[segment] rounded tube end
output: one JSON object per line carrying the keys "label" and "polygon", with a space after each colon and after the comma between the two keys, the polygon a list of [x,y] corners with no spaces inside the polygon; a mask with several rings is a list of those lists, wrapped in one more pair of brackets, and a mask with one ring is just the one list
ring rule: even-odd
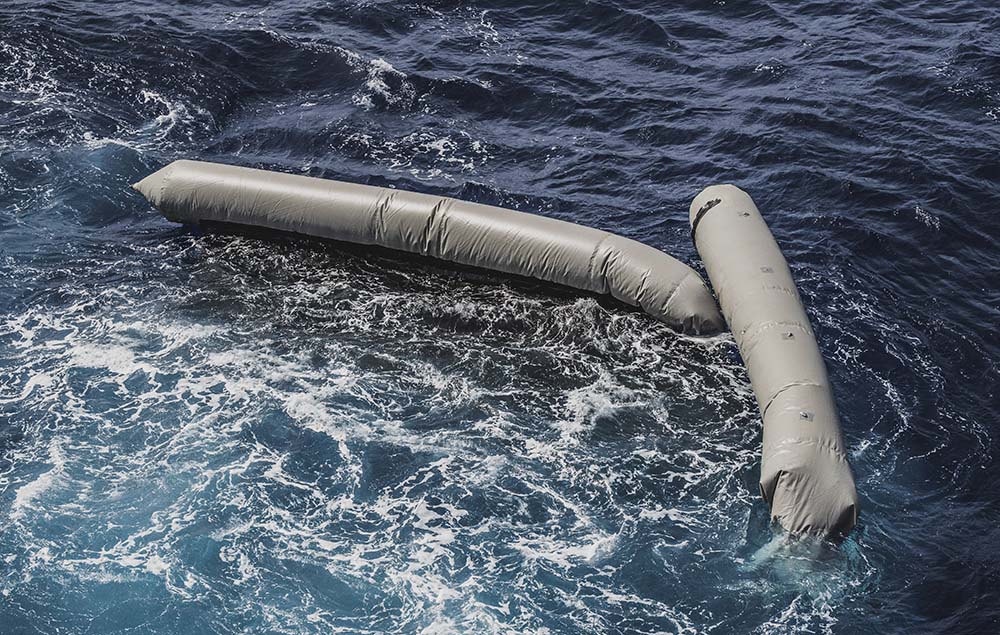
{"label": "rounded tube end", "polygon": [[713,296],[699,275],[692,271],[680,284],[668,303],[669,315],[664,317],[664,321],[675,323],[676,328],[686,335],[707,336],[715,335],[726,330],[726,323]]}
{"label": "rounded tube end", "polygon": [[733,184],[720,184],[707,187],[694,198],[689,209],[689,222],[694,229],[701,217],[714,207],[724,202],[729,204],[748,205],[756,208],[749,194]]}

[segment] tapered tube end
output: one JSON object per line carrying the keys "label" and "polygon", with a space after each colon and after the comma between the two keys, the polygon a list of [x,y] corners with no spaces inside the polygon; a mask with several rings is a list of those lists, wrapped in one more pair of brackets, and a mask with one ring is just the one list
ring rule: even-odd
{"label": "tapered tube end", "polygon": [[158,207],[161,202],[164,186],[170,167],[170,165],[156,172],[133,184],[131,187],[142,195],[153,205]]}

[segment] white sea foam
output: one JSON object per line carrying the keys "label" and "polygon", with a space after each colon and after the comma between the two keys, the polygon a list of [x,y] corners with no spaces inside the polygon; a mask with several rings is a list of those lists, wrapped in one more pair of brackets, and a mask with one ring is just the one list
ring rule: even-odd
{"label": "white sea foam", "polygon": [[567,396],[566,403],[567,417],[555,422],[564,441],[577,442],[581,434],[593,426],[597,419],[614,415],[617,409],[629,405],[635,405],[636,396],[634,392],[613,380],[608,372],[602,371],[595,382],[588,386],[570,391]]}
{"label": "white sea foam", "polygon": [[59,440],[53,438],[48,447],[48,462],[50,469],[37,476],[34,480],[21,486],[16,490],[14,500],[11,506],[10,516],[13,521],[23,518],[29,509],[33,508],[37,503],[38,499],[42,497],[57,484],[64,474],[66,464],[66,460]]}
{"label": "white sea foam", "polygon": [[356,105],[366,109],[373,109],[379,102],[391,106],[409,106],[414,102],[416,95],[415,87],[409,81],[406,75],[398,70],[382,58],[374,58],[367,63],[366,78],[363,88],[354,94],[353,101]]}
{"label": "white sea foam", "polygon": [[462,129],[457,121],[455,127],[445,134],[424,130],[415,131],[395,139],[377,137],[368,132],[352,132],[346,141],[349,145],[362,147],[371,158],[387,166],[390,171],[403,172],[422,181],[442,179],[446,181],[456,181],[456,173],[470,174],[480,169],[490,158],[489,148],[483,140],[475,138],[472,133]]}
{"label": "white sea foam", "polygon": [[[396,613],[369,606],[372,616],[411,631],[544,632],[543,614],[557,607],[575,630],[609,629],[609,611],[641,615],[663,630],[689,631],[694,621],[682,607],[664,605],[638,595],[615,573],[637,542],[649,545],[660,574],[672,580],[675,554],[741,551],[754,498],[740,480],[758,458],[751,393],[735,362],[724,361],[729,341],[704,342],[675,337],[636,314],[615,315],[592,301],[540,299],[501,286],[491,290],[416,272],[409,288],[302,251],[297,258],[248,240],[189,239],[212,257],[192,266],[194,278],[216,266],[296,275],[270,279],[262,292],[249,278],[237,304],[199,314],[191,309],[204,292],[197,284],[165,289],[155,303],[124,286],[114,295],[59,312],[39,308],[1,322],[1,328],[29,369],[4,395],[65,420],[73,441],[44,447],[31,440],[24,453],[36,476],[19,480],[19,525],[28,537],[45,532],[31,514],[74,472],[88,474],[72,506],[45,507],[63,522],[89,528],[49,547],[50,564],[76,583],[153,579],[177,599],[224,602],[223,586],[260,599],[246,611],[285,630],[334,630],[345,616],[326,609],[324,585],[343,584],[346,593],[385,598]],[[687,372],[685,358],[693,351],[714,357],[711,380],[733,384],[739,403],[708,399],[698,373]],[[208,572],[190,553],[194,545],[217,553],[218,571]],[[640,428],[610,426],[611,440],[588,441],[589,433],[618,418]],[[294,601],[280,601],[269,592],[277,580],[291,580]],[[546,584],[546,575],[587,588],[585,596]],[[345,288],[355,292],[344,306],[330,302],[330,290]],[[301,578],[273,569],[276,561],[313,572]],[[680,405],[710,412],[685,419],[671,413]],[[456,322],[478,328],[470,335],[441,326]],[[39,426],[34,434],[51,442],[53,433]],[[52,446],[63,462],[45,461]]]}

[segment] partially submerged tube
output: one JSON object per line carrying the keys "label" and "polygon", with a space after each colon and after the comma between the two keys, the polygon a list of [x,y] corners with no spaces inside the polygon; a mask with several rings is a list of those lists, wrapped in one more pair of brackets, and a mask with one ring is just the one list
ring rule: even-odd
{"label": "partially submerged tube", "polygon": [[773,516],[788,532],[836,537],[846,534],[857,523],[858,503],[854,480],[848,463],[829,379],[812,329],[784,257],[751,197],[733,185],[709,186],[694,199],[690,209],[691,233],[748,371],[763,419],[763,443],[760,488]]}
{"label": "partially submerged tube", "polygon": [[[714,334],[725,328],[722,317],[701,277],[689,267],[652,247],[603,231],[545,217],[437,196],[212,163],[182,160],[173,163],[133,185],[170,220],[187,224],[217,223],[274,230],[321,238],[384,247],[454,262],[534,278],[592,292],[611,295],[688,334]],[[833,537],[846,534],[857,522],[858,500],[825,367],[786,261],[750,196],[732,185],[708,187],[694,199],[690,212],[692,234],[747,368],[764,422],[760,488],[773,516],[787,531]]]}
{"label": "partially submerged tube", "polygon": [[688,266],[647,245],[600,230],[545,217],[450,198],[206,162],[180,160],[169,165],[132,186],[172,221],[188,224],[215,222],[270,229],[327,239],[385,247],[463,264],[535,278],[591,292],[607,294],[636,307],[682,332],[692,334],[715,334],[725,327],[713,297],[698,274]]}

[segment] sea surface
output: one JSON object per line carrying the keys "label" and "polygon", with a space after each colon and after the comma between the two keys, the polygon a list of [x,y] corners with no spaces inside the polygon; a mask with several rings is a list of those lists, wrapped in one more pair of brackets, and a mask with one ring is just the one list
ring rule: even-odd
{"label": "sea surface", "polygon": [[[1000,8],[994,1],[739,2],[426,2],[5,0],[0,7],[0,634],[454,633],[569,634],[1000,633],[1000,65]],[[360,249],[199,233],[164,220],[128,185],[180,157],[202,159],[454,196],[586,224],[644,241],[702,269],[688,232],[687,206],[701,187],[731,181],[752,194],[789,259],[829,366],[862,504],[860,526],[839,548],[792,542],[771,527],[759,488],[760,416],[732,337],[688,338],[616,303],[522,280]]]}

